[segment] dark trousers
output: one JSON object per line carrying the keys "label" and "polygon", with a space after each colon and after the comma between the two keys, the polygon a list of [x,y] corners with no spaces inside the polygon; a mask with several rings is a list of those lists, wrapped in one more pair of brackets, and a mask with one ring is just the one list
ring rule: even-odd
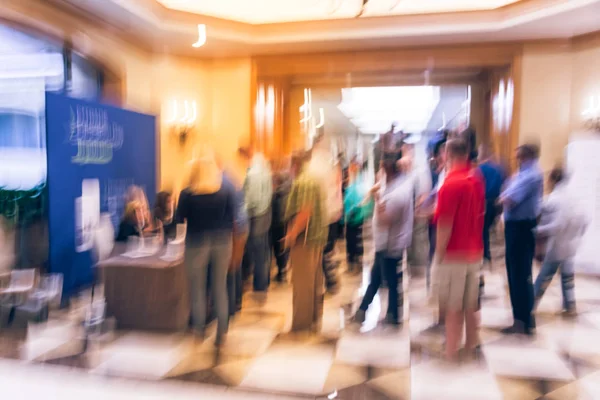
{"label": "dark trousers", "polygon": [[375,259],[371,273],[370,281],[360,306],[361,310],[366,311],[372,302],[384,279],[387,283],[388,289],[388,304],[387,315],[399,320],[403,317],[403,302],[402,283],[403,275],[401,271],[401,262],[402,258],[387,258],[384,252],[376,252]]}
{"label": "dark trousers", "polygon": [[247,252],[254,271],[253,276],[253,287],[254,291],[266,291],[268,288],[270,283],[271,251],[270,236],[268,231],[263,234],[250,234],[247,243]]}
{"label": "dark trousers", "polygon": [[289,257],[289,250],[284,249],[282,240],[284,239],[286,234],[286,230],[285,225],[273,224],[271,227],[271,238],[272,246],[275,257],[279,275],[282,275],[286,269]]}
{"label": "dark trousers", "polygon": [[426,287],[429,289],[431,285],[431,271],[433,259],[435,253],[436,241],[436,227],[434,223],[430,223],[428,227],[429,251],[429,258],[426,270]]}
{"label": "dark trousers", "polygon": [[490,230],[494,223],[496,219],[497,215],[497,210],[495,205],[496,199],[492,200],[486,200],[486,207],[484,219],[483,237],[484,251],[484,260],[491,262],[490,237]]}
{"label": "dark trousers", "polygon": [[229,303],[229,315],[231,316],[235,315],[237,311],[241,309],[243,292],[242,271],[240,267],[238,269],[228,272],[227,278],[227,282]]}
{"label": "dark trousers", "polygon": [[333,258],[335,247],[335,243],[338,237],[338,223],[336,222],[329,225],[328,236],[327,243],[323,251],[323,257],[322,264],[326,287],[329,289],[335,288],[338,283],[337,270],[337,266],[334,261]]}
{"label": "dark trousers", "polygon": [[346,239],[346,243],[347,259],[348,263],[356,263],[361,261],[363,254],[363,240],[362,236],[363,226],[362,224],[357,225],[347,224],[345,233]]}
{"label": "dark trousers", "polygon": [[506,254],[506,264],[509,288],[514,320],[516,324],[521,324],[527,330],[535,327],[532,311],[534,303],[534,293],[532,281],[532,265],[535,249],[535,238],[532,230],[536,225],[536,220],[524,220],[522,221],[505,221],[505,228]]}

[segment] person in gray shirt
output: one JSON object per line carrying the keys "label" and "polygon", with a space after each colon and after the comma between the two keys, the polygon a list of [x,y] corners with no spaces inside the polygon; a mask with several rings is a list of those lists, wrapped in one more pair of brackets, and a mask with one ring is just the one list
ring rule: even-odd
{"label": "person in gray shirt", "polygon": [[574,264],[573,259],[589,224],[586,213],[574,206],[573,194],[568,193],[565,174],[562,168],[556,168],[551,171],[548,180],[552,191],[542,206],[540,223],[534,230],[537,240],[546,240],[546,250],[544,260],[540,272],[535,281],[534,290],[535,305],[539,304],[542,297],[557,271],[560,267],[563,301],[563,312],[569,316],[574,316],[576,312],[574,285]]}
{"label": "person in gray shirt", "polygon": [[405,250],[411,244],[414,215],[414,182],[401,172],[398,162],[401,157],[401,151],[394,151],[386,151],[383,156],[383,164],[385,175],[383,181],[373,187],[370,192],[375,201],[375,212],[373,220],[373,231],[375,246],[375,260],[371,272],[371,280],[361,304],[353,319],[354,322],[362,324],[365,320],[367,310],[382,283],[383,277],[388,283],[388,308],[385,322],[392,325],[401,325],[403,318],[402,312],[403,306],[402,279],[402,257]]}

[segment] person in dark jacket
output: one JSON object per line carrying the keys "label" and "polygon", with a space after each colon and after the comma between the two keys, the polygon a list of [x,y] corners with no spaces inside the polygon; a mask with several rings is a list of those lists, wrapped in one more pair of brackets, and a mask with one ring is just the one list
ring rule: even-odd
{"label": "person in dark jacket", "polygon": [[144,226],[144,213],[142,204],[138,201],[131,201],[126,204],[124,216],[120,223],[118,233],[116,239],[117,242],[125,242],[132,236],[141,237]]}
{"label": "person in dark jacket", "polygon": [[481,145],[479,153],[479,167],[486,185],[486,205],[483,236],[484,244],[484,261],[491,264],[492,260],[490,248],[490,231],[501,211],[497,204],[501,191],[503,185],[506,179],[506,175],[504,170],[501,165],[494,160],[491,151],[488,146]]}
{"label": "person in dark jacket", "polygon": [[282,241],[286,235],[286,225],[284,219],[286,206],[292,183],[291,177],[288,171],[282,170],[274,174],[274,188],[272,204],[272,212],[271,237],[272,245],[275,256],[278,272],[276,278],[276,282],[284,282],[286,278],[286,272],[289,256],[289,250],[285,249]]}

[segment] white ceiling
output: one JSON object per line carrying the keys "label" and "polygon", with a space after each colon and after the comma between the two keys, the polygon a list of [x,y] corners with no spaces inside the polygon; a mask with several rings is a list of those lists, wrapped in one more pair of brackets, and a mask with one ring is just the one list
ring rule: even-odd
{"label": "white ceiling", "polygon": [[362,12],[363,17],[447,12],[454,11],[489,10],[501,7],[522,0],[369,0],[363,10],[363,0],[156,0],[161,4],[172,9],[252,24],[278,23],[298,21],[353,18]]}
{"label": "white ceiling", "polygon": [[[196,57],[225,57],[264,54],[356,50],[405,46],[422,46],[459,43],[494,42],[559,38],[563,39],[600,30],[600,0],[522,0],[507,8],[461,13],[408,14],[391,16],[320,20],[256,25],[167,9],[159,5],[158,0],[50,0],[59,5],[104,21],[154,51]],[[206,5],[216,12],[224,4],[252,4],[256,10],[267,4],[273,7],[262,8],[255,14],[271,18],[287,13],[303,19],[299,3],[317,8],[331,0],[186,0],[189,4]],[[434,10],[433,5],[464,4],[492,4],[509,0],[400,0],[398,8],[420,7],[423,12],[427,3],[430,10]],[[197,39],[199,22],[207,25],[207,44],[200,49],[191,46]],[[399,0],[370,0],[374,6]],[[343,7],[363,0],[343,0]],[[236,10],[241,16],[248,6]],[[279,5],[281,3],[289,6],[289,10]]]}

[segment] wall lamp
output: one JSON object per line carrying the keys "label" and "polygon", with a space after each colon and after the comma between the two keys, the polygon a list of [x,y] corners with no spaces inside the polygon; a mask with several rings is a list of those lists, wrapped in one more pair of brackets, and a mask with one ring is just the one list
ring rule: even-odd
{"label": "wall lamp", "polygon": [[181,145],[185,145],[190,133],[194,128],[197,118],[197,105],[196,101],[185,100],[181,101],[173,100],[170,107],[171,109],[171,116],[164,122],[169,126],[172,133],[179,140]]}
{"label": "wall lamp", "polygon": [[587,106],[582,113],[582,115],[586,127],[596,131],[600,131],[600,95],[596,96],[590,96],[589,102]]}
{"label": "wall lamp", "polygon": [[197,41],[193,44],[192,43],[192,47],[197,48],[204,46],[207,40],[206,24],[198,24],[197,29],[198,27],[198,37]]}

